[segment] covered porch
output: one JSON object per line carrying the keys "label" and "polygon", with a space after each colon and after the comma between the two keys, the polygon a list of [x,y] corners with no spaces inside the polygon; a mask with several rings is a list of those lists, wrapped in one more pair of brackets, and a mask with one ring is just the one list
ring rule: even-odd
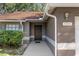
{"label": "covered porch", "polygon": [[[25,34],[25,37],[26,37],[26,43],[25,40],[24,41],[25,43],[24,44],[29,43],[29,45],[28,48],[25,51],[23,55],[26,55],[26,56],[29,55],[29,56],[38,55],[39,56],[43,55],[44,56],[48,55],[48,56],[54,56],[55,55],[55,38],[54,38],[54,33],[55,31],[54,31],[54,21],[52,21],[52,19],[46,21],[39,21],[37,20],[37,21],[31,21],[26,23],[26,24],[29,24],[24,27],[24,28],[26,28],[26,34]],[[27,31],[29,34],[27,34]],[[25,29],[24,30],[25,31]],[[27,27],[27,28],[26,27]],[[24,33],[25,33],[25,32]],[[44,50],[45,50],[45,51]],[[31,54],[32,53],[32,54]],[[34,54],[35,53],[35,54]]]}

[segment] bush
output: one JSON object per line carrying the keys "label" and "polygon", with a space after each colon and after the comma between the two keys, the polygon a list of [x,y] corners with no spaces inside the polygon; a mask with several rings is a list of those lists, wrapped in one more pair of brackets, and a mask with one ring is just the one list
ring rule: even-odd
{"label": "bush", "polygon": [[4,45],[4,31],[1,31],[0,29],[0,45]]}
{"label": "bush", "polygon": [[8,30],[4,31],[6,30],[0,30],[0,45],[5,46],[5,45],[10,46],[18,47],[21,43],[22,42],[23,34],[21,31],[16,31]]}

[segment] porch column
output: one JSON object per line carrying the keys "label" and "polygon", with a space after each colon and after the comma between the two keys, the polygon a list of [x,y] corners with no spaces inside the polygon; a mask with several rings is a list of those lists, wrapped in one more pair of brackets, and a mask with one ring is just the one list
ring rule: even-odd
{"label": "porch column", "polygon": [[23,41],[24,39],[24,44],[29,43],[30,39],[30,23],[28,22],[23,23],[24,25],[24,38]]}

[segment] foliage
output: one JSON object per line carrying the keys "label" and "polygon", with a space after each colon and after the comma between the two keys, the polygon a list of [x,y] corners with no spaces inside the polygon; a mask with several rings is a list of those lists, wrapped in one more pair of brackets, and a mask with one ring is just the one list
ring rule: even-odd
{"label": "foliage", "polygon": [[44,9],[45,4],[43,3],[3,3],[1,4],[0,5],[0,11],[3,13],[1,14],[5,13],[18,11],[43,11]]}
{"label": "foliage", "polygon": [[0,53],[0,56],[11,56],[9,54],[5,53]]}
{"label": "foliage", "polygon": [[22,41],[23,35],[21,31],[16,31],[8,30],[4,31],[6,30],[0,30],[0,45],[5,46],[5,45],[10,46],[18,47],[20,45]]}

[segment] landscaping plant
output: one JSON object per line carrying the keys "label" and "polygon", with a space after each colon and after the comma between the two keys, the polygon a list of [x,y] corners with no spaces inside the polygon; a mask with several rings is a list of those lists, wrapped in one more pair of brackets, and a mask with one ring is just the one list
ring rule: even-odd
{"label": "landscaping plant", "polygon": [[0,45],[3,46],[8,46],[19,47],[21,44],[23,36],[23,33],[20,31],[7,30],[0,30]]}

